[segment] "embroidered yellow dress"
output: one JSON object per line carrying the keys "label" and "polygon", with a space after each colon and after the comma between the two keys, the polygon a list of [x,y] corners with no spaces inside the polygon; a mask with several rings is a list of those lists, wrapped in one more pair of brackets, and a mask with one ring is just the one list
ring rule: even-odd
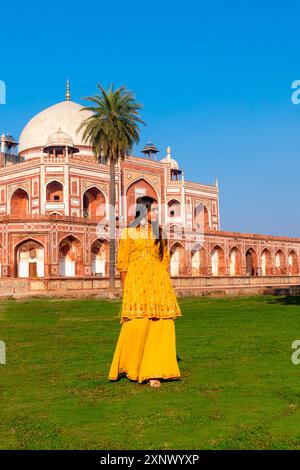
{"label": "embroidered yellow dress", "polygon": [[177,379],[181,377],[177,361],[176,348],[176,340],[174,320],[182,315],[168,271],[170,257],[165,242],[163,259],[159,260],[159,249],[154,240],[150,223],[146,228],[125,227],[122,231],[119,243],[117,265],[118,271],[127,271],[124,284],[122,305],[119,313],[121,328],[108,376],[109,380],[117,380],[120,374],[125,374],[128,379],[137,381],[140,383],[151,378],[170,379]]}
{"label": "embroidered yellow dress", "polygon": [[170,277],[168,270],[170,260],[170,256],[164,238],[164,252],[162,261],[159,258],[159,246],[155,242],[152,232],[151,224],[149,222],[146,228],[134,227],[125,227],[122,231],[119,243],[117,265],[118,271],[127,271],[123,294],[123,302],[120,312],[120,321],[121,325],[127,318],[145,317],[150,318],[175,318],[182,315]]}

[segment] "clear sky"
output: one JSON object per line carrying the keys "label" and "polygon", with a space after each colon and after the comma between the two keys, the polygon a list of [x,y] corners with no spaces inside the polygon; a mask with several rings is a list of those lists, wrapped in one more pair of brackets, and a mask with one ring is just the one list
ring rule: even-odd
{"label": "clear sky", "polygon": [[167,145],[172,147],[173,157],[179,162],[187,180],[210,184],[219,178],[221,225],[223,230],[293,236],[300,236],[299,200],[300,152],[300,106],[291,103],[292,82],[300,78],[299,46],[300,42],[300,2],[292,0],[186,1],[153,0],[149,2],[137,1],[94,1],[76,2],[55,0],[50,2],[6,2],[2,5],[0,34],[1,54],[0,80],[6,81],[7,91],[6,105],[0,105],[0,130],[18,137],[23,127],[32,116],[46,107],[64,99],[66,78],[71,80],[71,99],[85,105],[84,97],[97,92],[96,83],[100,82],[106,87],[113,81],[116,86],[123,85],[135,92],[136,97],[144,106],[142,116],[148,125],[141,131],[141,144],[134,152],[139,156],[141,147],[151,139],[160,150],[159,158],[164,158]]}

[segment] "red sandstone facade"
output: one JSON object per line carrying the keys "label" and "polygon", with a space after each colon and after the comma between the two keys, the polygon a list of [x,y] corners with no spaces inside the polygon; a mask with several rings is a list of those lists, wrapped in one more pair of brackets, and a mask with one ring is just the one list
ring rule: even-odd
{"label": "red sandstone facade", "polygon": [[[42,278],[108,276],[108,243],[109,165],[96,163],[90,147],[83,144],[72,128],[73,121],[78,121],[78,105],[67,100],[44,111],[31,120],[21,134],[19,152],[13,151],[17,144],[11,137],[3,135],[1,140],[0,205],[1,277]],[[155,197],[161,207],[160,220],[168,235],[171,258],[170,271],[173,277],[208,276],[294,276],[299,274],[300,238],[294,238],[220,231],[218,183],[210,186],[184,180],[184,173],[171,157],[171,149],[167,148],[167,156],[160,161],[156,159],[157,150],[151,143],[143,149],[144,157],[129,156],[116,167],[116,206],[119,228],[126,226],[134,214],[136,197],[146,194]]]}

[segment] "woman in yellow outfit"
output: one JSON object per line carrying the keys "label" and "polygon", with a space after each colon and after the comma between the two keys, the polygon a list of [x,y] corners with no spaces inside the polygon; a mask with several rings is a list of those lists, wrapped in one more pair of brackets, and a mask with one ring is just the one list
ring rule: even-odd
{"label": "woman in yellow outfit", "polygon": [[181,377],[176,355],[175,318],[182,316],[172,284],[168,270],[170,257],[162,229],[158,224],[158,205],[155,199],[149,196],[142,196],[137,201],[138,210],[134,221],[127,227],[123,228],[119,243],[118,251],[117,268],[120,272],[123,294],[122,306],[120,312],[121,329],[108,376],[109,380],[117,380],[120,374],[125,374],[128,379],[140,382],[148,381],[151,386],[156,387],[161,385],[161,379],[177,379]]}

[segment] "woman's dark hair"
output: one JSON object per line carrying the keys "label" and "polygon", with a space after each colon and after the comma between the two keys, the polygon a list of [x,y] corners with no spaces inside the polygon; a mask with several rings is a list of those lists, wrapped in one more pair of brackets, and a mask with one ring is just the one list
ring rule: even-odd
{"label": "woman's dark hair", "polygon": [[[131,223],[130,221],[129,227],[139,227],[141,219],[146,218],[147,220],[148,213],[150,210],[153,203],[157,203],[156,199],[150,196],[142,196],[137,199],[136,204],[136,210],[135,217]],[[159,251],[160,261],[163,257],[164,247],[164,242],[166,245],[166,238],[161,226],[159,226],[158,221],[151,221],[152,230],[155,240],[155,244],[159,244]],[[164,234],[164,240],[162,239]]]}

